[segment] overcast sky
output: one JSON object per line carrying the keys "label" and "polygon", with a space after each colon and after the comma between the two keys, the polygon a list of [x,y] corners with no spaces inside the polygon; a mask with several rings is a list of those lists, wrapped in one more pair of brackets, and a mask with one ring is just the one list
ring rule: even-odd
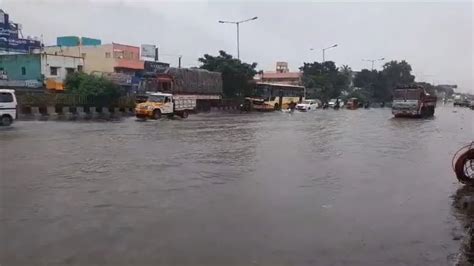
{"label": "overcast sky", "polygon": [[[239,20],[257,16],[257,20],[242,24],[240,28],[240,52],[242,61],[258,63],[258,69],[273,70],[276,61],[288,61],[291,70],[296,71],[303,62],[322,61],[321,49],[337,43],[339,47],[326,51],[326,60],[335,61],[338,66],[346,64],[357,70],[371,67],[370,63],[361,60],[384,57],[388,60],[408,60],[418,80],[439,83],[457,83],[462,91],[474,93],[473,62],[473,5],[471,1],[459,2],[406,2],[390,3],[381,1],[340,3],[328,2],[241,1],[187,2],[95,0],[83,1],[0,0],[0,7],[10,14],[10,19],[22,24],[24,35],[42,36],[46,45],[55,44],[56,36],[71,35],[100,38],[105,43],[115,42],[134,45],[147,44],[158,44],[161,53],[160,60],[177,65],[177,55],[183,55],[183,66],[198,66],[197,58],[206,53],[215,54],[221,49],[236,56],[236,27],[230,24],[219,24],[217,20]],[[376,63],[376,67],[380,69],[382,63]]]}

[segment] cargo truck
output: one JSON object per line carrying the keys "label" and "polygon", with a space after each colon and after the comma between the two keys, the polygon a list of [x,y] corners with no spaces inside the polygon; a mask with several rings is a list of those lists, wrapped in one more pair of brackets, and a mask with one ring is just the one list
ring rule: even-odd
{"label": "cargo truck", "polygon": [[189,113],[194,111],[196,107],[196,100],[194,97],[184,96],[173,96],[172,94],[159,92],[157,93],[149,93],[145,102],[140,103],[136,105],[135,111],[136,117],[140,119],[160,119],[163,115],[168,117],[172,117],[176,115],[182,118],[187,118]]}
{"label": "cargo truck", "polygon": [[399,86],[394,89],[393,93],[392,114],[396,117],[426,117],[435,115],[434,114],[437,100],[437,96],[433,96],[426,92],[425,87],[418,85],[407,85],[403,86]]}
{"label": "cargo truck", "polygon": [[136,98],[143,102],[147,93],[156,93],[156,92],[172,94],[175,100],[180,99],[178,98],[194,99],[195,103],[194,109],[207,111],[213,105],[222,99],[222,80],[221,73],[195,68],[175,68],[169,67],[160,72],[152,72],[144,74],[139,86],[139,93]]}

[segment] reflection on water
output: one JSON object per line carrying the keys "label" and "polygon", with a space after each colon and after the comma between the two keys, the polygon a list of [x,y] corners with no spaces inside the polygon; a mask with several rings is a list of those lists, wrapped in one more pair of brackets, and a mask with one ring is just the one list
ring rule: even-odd
{"label": "reflection on water", "polygon": [[423,120],[392,119],[390,109],[348,110],[320,110],[312,113],[206,114],[191,116],[186,120],[169,120],[137,122],[132,118],[113,123],[51,122],[19,122],[10,130],[0,130],[2,211],[0,233],[8,242],[2,244],[0,260],[8,264],[111,265],[380,265],[445,265],[451,254],[457,254],[460,242],[452,239],[452,231],[459,221],[452,216],[449,195],[453,194],[458,186],[450,168],[450,160],[453,153],[472,136],[473,128],[468,126],[474,113],[460,108],[455,114],[452,108],[438,108],[435,119]]}

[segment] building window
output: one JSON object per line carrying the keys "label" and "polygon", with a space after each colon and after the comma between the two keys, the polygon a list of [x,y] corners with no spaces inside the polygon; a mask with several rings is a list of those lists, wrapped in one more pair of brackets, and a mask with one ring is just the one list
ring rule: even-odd
{"label": "building window", "polygon": [[105,54],[105,58],[110,58],[111,57],[111,53],[110,52],[106,52]]}
{"label": "building window", "polygon": [[57,76],[58,74],[58,67],[50,67],[50,75],[53,76]]}
{"label": "building window", "polygon": [[124,52],[122,51],[118,51],[114,52],[114,58],[121,59],[125,58],[124,57]]}
{"label": "building window", "polygon": [[80,72],[84,71],[83,70],[83,66],[82,65],[78,65],[77,70]]}
{"label": "building window", "polygon": [[22,75],[26,75],[26,68],[25,67],[21,67],[21,73]]}
{"label": "building window", "polygon": [[66,68],[67,75],[68,74],[73,74],[75,72],[75,68]]}

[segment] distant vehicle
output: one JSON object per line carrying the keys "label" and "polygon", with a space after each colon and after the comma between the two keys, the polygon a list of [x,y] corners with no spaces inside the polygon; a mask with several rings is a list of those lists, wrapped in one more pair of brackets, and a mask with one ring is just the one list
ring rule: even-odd
{"label": "distant vehicle", "polygon": [[334,107],[338,108],[336,106],[336,102],[339,101],[339,106],[338,106],[339,108],[344,106],[344,102],[340,99],[331,99],[328,103],[328,107],[332,108],[336,108]]}
{"label": "distant vehicle", "polygon": [[351,98],[347,101],[346,106],[346,108],[349,109],[353,110],[358,109],[359,105],[359,100],[356,98]]}
{"label": "distant vehicle", "polygon": [[270,111],[288,109],[291,105],[295,105],[303,100],[305,89],[305,87],[301,86],[281,84],[257,82],[254,86],[253,95],[245,98],[245,100],[249,102],[252,110],[261,111]]}
{"label": "distant vehicle", "polygon": [[311,99],[308,99],[304,100],[300,103],[296,105],[296,110],[303,112],[309,111],[313,111],[320,107],[320,103],[319,100]]}
{"label": "distant vehicle", "polygon": [[194,111],[196,107],[196,97],[177,96],[173,96],[172,94],[157,92],[159,93],[149,93],[146,101],[138,104],[135,109],[136,117],[142,119],[160,119],[164,115],[171,117],[175,115],[179,116],[182,118],[187,118],[189,113]]}
{"label": "distant vehicle", "polygon": [[13,122],[17,117],[17,101],[14,90],[2,89],[0,89],[0,125],[4,126],[8,126],[12,124]]}
{"label": "distant vehicle", "polygon": [[436,105],[437,97],[431,95],[427,93],[423,86],[417,85],[406,85],[397,87],[393,90],[393,94],[392,113],[395,117],[426,117],[434,115]]}
{"label": "distant vehicle", "polygon": [[456,106],[465,107],[469,107],[470,101],[465,97],[461,95],[456,95],[454,98],[454,100],[453,105]]}

